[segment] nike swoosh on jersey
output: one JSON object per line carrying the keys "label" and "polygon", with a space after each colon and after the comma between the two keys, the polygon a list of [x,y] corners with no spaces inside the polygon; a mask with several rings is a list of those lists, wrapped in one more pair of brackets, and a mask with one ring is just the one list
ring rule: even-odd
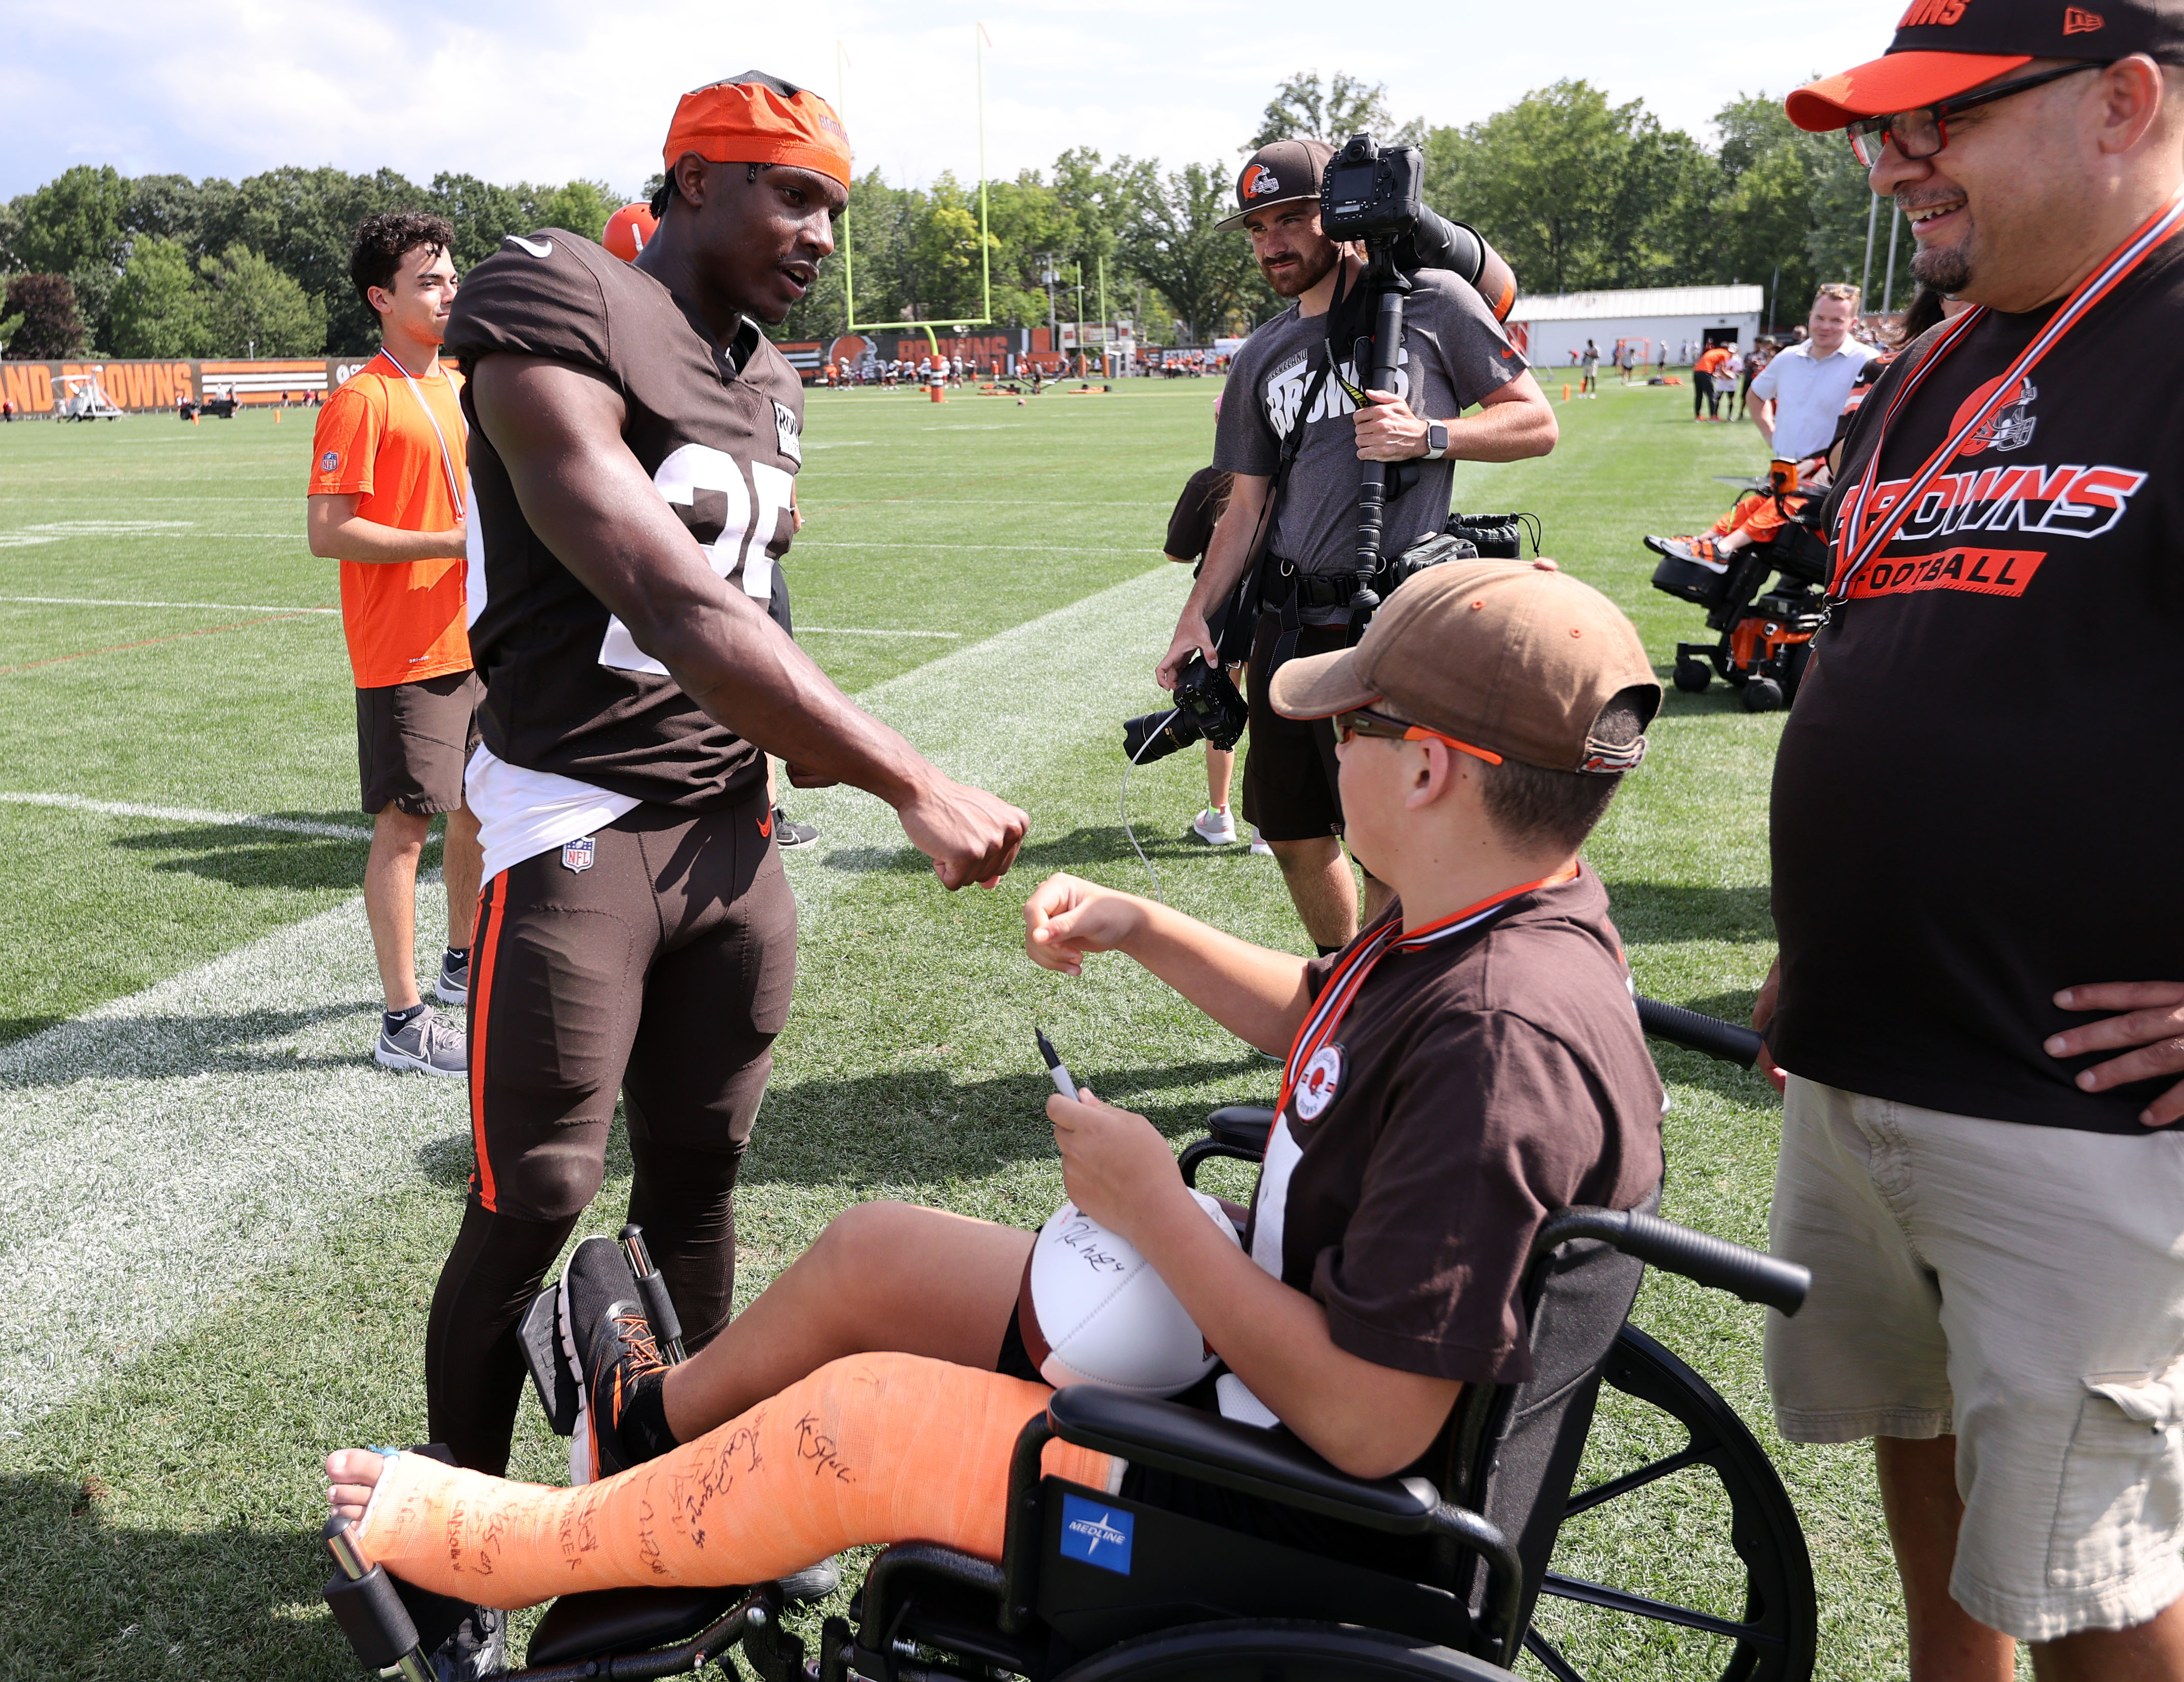
{"label": "nike swoosh on jersey", "polygon": [[553,242],[549,239],[541,242],[535,242],[526,237],[511,234],[504,237],[504,242],[515,245],[536,258],[544,259],[552,255]]}

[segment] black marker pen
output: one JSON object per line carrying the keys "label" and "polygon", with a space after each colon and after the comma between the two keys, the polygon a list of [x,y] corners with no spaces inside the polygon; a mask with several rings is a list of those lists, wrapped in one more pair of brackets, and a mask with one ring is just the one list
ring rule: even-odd
{"label": "black marker pen", "polygon": [[1078,1095],[1072,1073],[1060,1059],[1051,1043],[1040,1028],[1035,1027],[1034,1033],[1039,1051],[1057,1090],[1065,1098],[1076,1099]]}

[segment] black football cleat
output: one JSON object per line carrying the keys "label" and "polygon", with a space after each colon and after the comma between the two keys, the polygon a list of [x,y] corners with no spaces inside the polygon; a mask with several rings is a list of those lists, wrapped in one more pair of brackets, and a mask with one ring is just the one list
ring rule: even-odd
{"label": "black football cleat", "polygon": [[619,1245],[601,1234],[583,1239],[572,1253],[557,1291],[558,1318],[562,1356],[577,1394],[577,1414],[570,1447],[570,1478],[572,1485],[598,1481],[650,1456],[629,1450],[621,1428],[638,1384],[666,1370],[633,1275]]}

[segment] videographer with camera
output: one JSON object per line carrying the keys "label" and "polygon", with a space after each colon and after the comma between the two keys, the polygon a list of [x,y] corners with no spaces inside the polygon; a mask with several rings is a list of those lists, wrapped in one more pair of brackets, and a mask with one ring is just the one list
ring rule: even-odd
{"label": "videographer with camera", "polygon": [[[1214,467],[1234,474],[1230,499],[1156,678],[1167,689],[1218,673],[1223,662],[1207,621],[1259,565],[1231,638],[1232,654],[1248,635],[1251,753],[1245,769],[1243,811],[1273,848],[1304,927],[1323,954],[1346,945],[1359,929],[1358,902],[1340,842],[1343,827],[1331,727],[1276,716],[1265,702],[1273,671],[1289,658],[1338,650],[1356,642],[1373,602],[1396,582],[1388,561],[1448,522],[1454,460],[1511,461],[1547,454],[1558,437],[1554,413],[1480,292],[1481,283],[1504,310],[1513,299],[1513,277],[1473,233],[1416,210],[1414,172],[1408,181],[1418,229],[1400,240],[1402,257],[1457,239],[1469,254],[1471,275],[1399,261],[1404,314],[1392,389],[1373,388],[1360,344],[1373,332],[1375,288],[1362,248],[1332,239],[1323,229],[1320,189],[1333,153],[1317,140],[1282,140],[1259,148],[1237,180],[1238,211],[1218,226],[1246,231],[1268,283],[1292,307],[1255,331],[1236,353],[1219,420]],[[1388,463],[1379,570],[1360,570],[1360,504],[1368,463]],[[1384,905],[1387,891],[1367,876],[1367,916]]]}

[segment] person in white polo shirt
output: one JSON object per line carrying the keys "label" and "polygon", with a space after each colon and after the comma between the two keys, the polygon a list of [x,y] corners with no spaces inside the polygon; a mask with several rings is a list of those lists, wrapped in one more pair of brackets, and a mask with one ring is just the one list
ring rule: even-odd
{"label": "person in white polo shirt", "polygon": [[1782,349],[1751,382],[1748,412],[1777,459],[1798,460],[1825,448],[1834,437],[1837,418],[1859,373],[1880,352],[1852,337],[1861,289],[1846,283],[1826,283],[1817,290],[1808,317],[1808,339]]}

